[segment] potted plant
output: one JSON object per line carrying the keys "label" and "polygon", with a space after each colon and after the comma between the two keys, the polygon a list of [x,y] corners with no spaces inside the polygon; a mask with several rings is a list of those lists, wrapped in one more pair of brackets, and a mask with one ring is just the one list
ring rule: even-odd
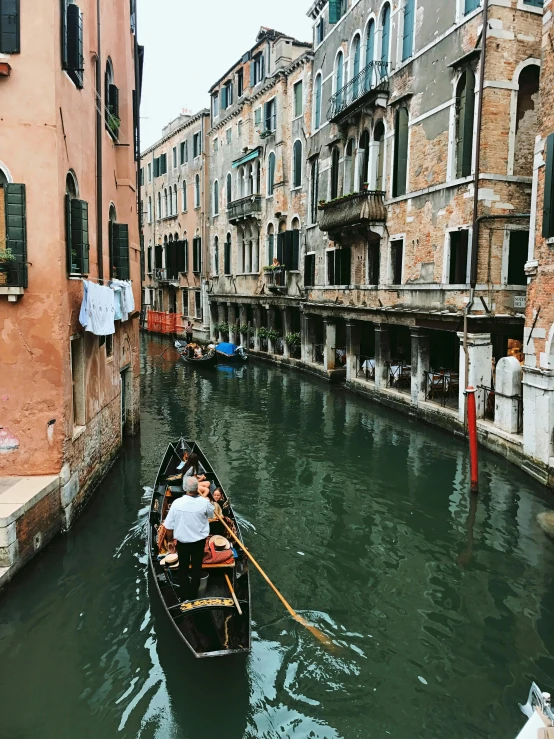
{"label": "potted plant", "polygon": [[4,249],[0,250],[0,270],[5,272],[9,270],[10,266],[16,261],[16,257],[13,253],[9,247]]}
{"label": "potted plant", "polygon": [[238,328],[240,334],[247,334],[249,329],[248,324],[243,324],[239,326],[239,330]]}
{"label": "potted plant", "polygon": [[116,139],[118,137],[119,129],[121,124],[121,120],[118,116],[113,114],[112,112],[108,110],[107,115],[107,125],[109,130]]}
{"label": "potted plant", "polygon": [[267,338],[273,342],[277,340],[280,336],[280,332],[279,331],[274,329],[270,329],[267,333]]}
{"label": "potted plant", "polygon": [[267,328],[263,326],[258,328],[257,333],[259,338],[262,339],[267,339],[268,337],[269,332]]}
{"label": "potted plant", "polygon": [[300,333],[293,332],[289,333],[285,336],[285,342],[292,348],[297,346],[301,344],[301,337]]}

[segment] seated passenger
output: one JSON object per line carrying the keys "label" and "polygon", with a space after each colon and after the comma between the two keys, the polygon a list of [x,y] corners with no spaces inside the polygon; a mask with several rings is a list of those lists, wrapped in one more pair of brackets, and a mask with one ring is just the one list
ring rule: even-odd
{"label": "seated passenger", "polygon": [[200,358],[203,356],[202,353],[202,348],[199,346],[197,346],[194,351],[194,357],[196,358]]}
{"label": "seated passenger", "polygon": [[197,454],[193,453],[188,456],[188,457],[183,470],[183,488],[184,488],[187,477],[195,477],[198,482],[198,492],[201,496],[206,497],[209,495],[210,489],[210,483],[204,474],[199,473],[199,462]]}

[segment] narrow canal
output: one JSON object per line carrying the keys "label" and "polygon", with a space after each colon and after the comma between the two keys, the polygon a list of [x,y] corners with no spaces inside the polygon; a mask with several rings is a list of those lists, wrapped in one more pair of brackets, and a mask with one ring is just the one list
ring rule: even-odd
{"label": "narrow canal", "polygon": [[[554,690],[554,544],[540,532],[535,515],[553,504],[541,487],[502,459],[482,452],[482,491],[475,510],[469,505],[467,452],[463,443],[305,376],[257,364],[245,368],[199,373],[177,362],[172,350],[160,357],[167,341],[142,339],[143,408],[141,440],[132,440],[71,533],[54,541],[0,596],[0,737],[12,739],[128,738],[193,739],[264,737],[455,739],[515,736],[523,721],[516,704],[525,698],[532,678],[546,690]],[[330,653],[287,614],[259,576],[253,574],[253,651],[248,661],[194,661],[169,627],[148,581],[144,539],[148,492],[167,442],[181,434],[198,439],[224,481],[242,521],[244,539],[295,608],[326,631],[338,646]]]}

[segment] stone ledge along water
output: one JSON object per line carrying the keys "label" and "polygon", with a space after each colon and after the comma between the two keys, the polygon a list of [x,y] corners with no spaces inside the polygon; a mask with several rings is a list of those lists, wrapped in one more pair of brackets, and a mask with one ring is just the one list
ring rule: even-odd
{"label": "stone ledge along water", "polygon": [[[422,739],[515,736],[524,722],[516,704],[526,698],[532,678],[545,690],[554,689],[554,542],[541,529],[536,517],[553,507],[549,492],[506,461],[482,450],[480,457],[480,496],[469,496],[469,463],[466,443],[305,375],[264,365],[202,373],[180,363],[160,338],[142,338],[142,439],[127,441],[123,453],[69,534],[57,538],[0,593],[0,737],[59,739],[135,738],[226,739],[300,737],[344,739],[393,736]],[[256,571],[252,573],[253,649],[249,659],[197,663],[170,630],[149,582],[145,549],[145,527],[150,487],[167,442],[181,434],[199,441],[230,494],[248,547],[297,612],[333,639],[338,650],[330,652],[289,616]]]}

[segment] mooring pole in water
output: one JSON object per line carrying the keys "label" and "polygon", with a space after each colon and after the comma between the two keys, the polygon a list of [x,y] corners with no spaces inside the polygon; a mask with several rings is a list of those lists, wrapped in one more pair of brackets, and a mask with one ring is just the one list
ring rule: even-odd
{"label": "mooring pole in water", "polygon": [[476,405],[475,389],[471,386],[465,390],[467,413],[467,422],[470,450],[470,466],[471,488],[471,493],[478,493],[478,455]]}

